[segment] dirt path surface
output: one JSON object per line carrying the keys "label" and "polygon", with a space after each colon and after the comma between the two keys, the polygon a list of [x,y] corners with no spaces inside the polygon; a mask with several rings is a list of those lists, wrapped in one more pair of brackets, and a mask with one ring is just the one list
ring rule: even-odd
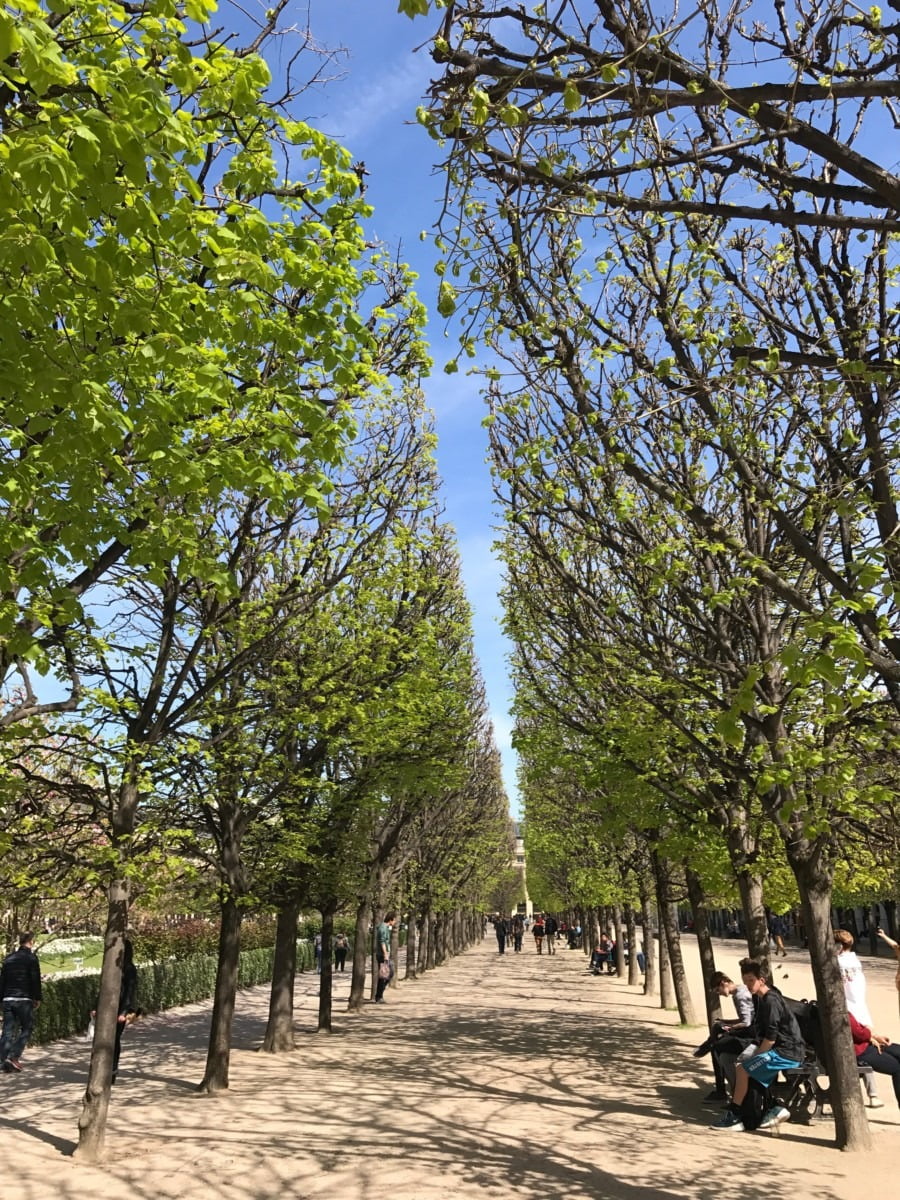
{"label": "dirt path surface", "polygon": [[[732,1193],[746,1200],[888,1200],[897,1195],[900,1172],[900,1115],[887,1077],[877,1079],[885,1108],[869,1111],[875,1149],[867,1156],[841,1154],[830,1146],[831,1122],[784,1127],[781,1135],[716,1133],[708,1128],[717,1113],[699,1104],[712,1082],[708,1062],[689,1055],[706,1031],[679,1028],[676,1017],[618,979],[590,976],[578,951],[538,957],[532,947],[499,957],[492,937],[420,980],[399,983],[383,1006],[368,1004],[358,1016],[343,1012],[350,976],[337,977],[334,1035],[314,1034],[316,976],[298,978],[298,1050],[287,1057],[260,1053],[268,990],[245,991],[239,998],[230,1092],[210,1099],[193,1091],[203,1072],[209,1009],[205,1003],[146,1019],[127,1032],[110,1114],[105,1163],[88,1167],[71,1158],[89,1047],[77,1040],[29,1049],[22,1076],[0,1076],[0,1194],[13,1200],[226,1200],[328,1197],[332,1200],[666,1200],[717,1200]],[[879,1030],[900,1040],[892,962],[867,962],[871,1006]],[[797,998],[811,994],[809,965],[794,953],[775,973],[784,992]],[[685,940],[698,1012],[703,1010],[694,942]],[[736,941],[719,947],[721,969],[734,972],[741,949]]]}

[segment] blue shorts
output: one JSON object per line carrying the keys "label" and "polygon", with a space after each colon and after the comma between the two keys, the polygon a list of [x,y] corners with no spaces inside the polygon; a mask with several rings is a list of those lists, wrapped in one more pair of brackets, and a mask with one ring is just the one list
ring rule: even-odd
{"label": "blue shorts", "polygon": [[755,1054],[741,1064],[746,1072],[750,1076],[763,1086],[768,1087],[777,1077],[780,1071],[795,1069],[800,1065],[799,1061],[785,1058],[772,1048],[766,1052]]}

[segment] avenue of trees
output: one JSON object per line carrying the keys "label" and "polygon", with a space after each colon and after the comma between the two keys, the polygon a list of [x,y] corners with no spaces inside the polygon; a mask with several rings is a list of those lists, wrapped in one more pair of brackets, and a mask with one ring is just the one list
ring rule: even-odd
{"label": "avenue of trees", "polygon": [[23,0],[0,11],[0,276],[0,684],[0,891],[5,909],[47,915],[70,896],[103,897],[105,934],[94,1040],[77,1153],[92,1160],[103,1148],[125,935],[135,911],[206,911],[219,915],[219,962],[203,1091],[227,1088],[241,922],[248,912],[276,913],[277,931],[267,1051],[293,1048],[292,996],[299,914],[320,913],[325,944],[319,1027],[331,1028],[330,937],[336,913],[357,922],[351,1008],[362,1004],[370,922],[394,906],[409,925],[408,972],[428,968],[481,933],[477,911],[512,857],[507,809],[452,532],[441,517],[432,425],[420,389],[430,363],[423,340],[424,313],[405,267],[367,237],[362,179],[345,150],[297,117],[296,62],[275,82],[264,58],[287,2],[270,9],[242,44],[207,23],[214,6],[201,0],[52,4]]}
{"label": "avenue of trees", "polygon": [[461,359],[485,351],[491,451],[497,496],[505,515],[506,627],[515,647],[517,746],[521,756],[529,865],[562,902],[646,905],[649,879],[659,899],[681,1016],[689,1020],[670,900],[691,897],[700,933],[704,909],[739,890],[752,954],[766,955],[765,907],[800,906],[829,1050],[838,1145],[863,1149],[869,1142],[830,931],[835,887],[860,900],[897,894],[895,780],[900,722],[900,568],[897,500],[900,181],[892,169],[900,107],[898,24],[891,13],[837,1],[737,4],[564,0],[552,5],[457,0],[437,7],[432,52],[440,73],[418,118],[439,145],[447,180],[440,263],[442,312],[463,322]]}

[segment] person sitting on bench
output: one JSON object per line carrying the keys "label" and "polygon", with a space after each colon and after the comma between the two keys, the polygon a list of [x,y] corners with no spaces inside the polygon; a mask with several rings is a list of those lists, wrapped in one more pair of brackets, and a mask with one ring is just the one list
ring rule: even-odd
{"label": "person sitting on bench", "polygon": [[[874,1072],[890,1075],[895,1096],[900,1107],[900,1045],[891,1043],[888,1037],[873,1034],[870,1028],[858,1022],[852,1013],[848,1013],[854,1048],[858,1063],[870,1066]],[[879,1100],[875,1102],[870,1098],[869,1107],[882,1107],[884,1103]]]}
{"label": "person sitting on bench", "polygon": [[754,1038],[754,1004],[749,989],[742,983],[737,985],[723,971],[716,971],[710,978],[709,987],[721,997],[730,996],[734,1005],[737,1019],[733,1021],[717,1021],[713,1023],[709,1037],[694,1052],[694,1057],[701,1057],[711,1051],[715,1082],[715,1087],[704,1099],[704,1104],[720,1104],[733,1092],[735,1081],[735,1063],[738,1057]]}
{"label": "person sitting on bench", "polygon": [[[743,1132],[745,1128],[741,1115],[741,1106],[747,1094],[751,1078],[764,1088],[768,1088],[782,1071],[797,1068],[805,1059],[805,1044],[798,1023],[780,994],[769,987],[762,967],[751,959],[741,963],[743,981],[756,1002],[756,1031],[758,1040],[756,1051],[751,1057],[736,1064],[736,1080],[732,1099],[726,1111],[713,1125],[713,1129]],[[791,1117],[788,1109],[776,1104],[766,1112],[758,1128],[773,1129]]]}

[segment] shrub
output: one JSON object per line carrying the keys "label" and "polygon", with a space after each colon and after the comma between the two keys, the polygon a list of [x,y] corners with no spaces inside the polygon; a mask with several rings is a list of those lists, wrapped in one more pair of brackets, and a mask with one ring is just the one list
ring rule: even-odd
{"label": "shrub", "polygon": [[[137,963],[137,995],[140,1008],[149,1013],[162,1011],[209,998],[214,992],[217,963],[216,954],[198,954],[159,962]],[[99,971],[85,974],[72,974],[46,980],[43,985],[43,1000],[35,1014],[35,1028],[32,1040],[37,1045],[84,1033],[88,1025],[90,1011],[95,1007],[99,985]],[[271,946],[242,950],[239,958],[238,981],[240,987],[252,987],[271,981],[273,950]],[[315,965],[312,946],[298,943],[297,950],[297,971],[310,969]]]}

